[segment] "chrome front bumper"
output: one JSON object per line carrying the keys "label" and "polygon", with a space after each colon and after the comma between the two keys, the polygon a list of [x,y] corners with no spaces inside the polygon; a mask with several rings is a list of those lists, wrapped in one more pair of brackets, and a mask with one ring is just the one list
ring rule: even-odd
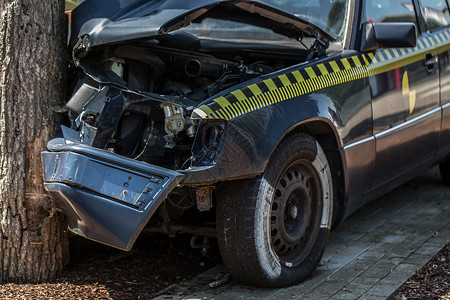
{"label": "chrome front bumper", "polygon": [[67,216],[70,231],[85,237],[120,249],[127,250],[131,249],[136,239],[150,218],[162,202],[173,189],[185,177],[181,173],[124,157],[113,153],[77,143],[67,143],[62,137],[50,141],[47,146],[49,151],[42,152],[44,172],[44,184],[46,189],[61,207]]}

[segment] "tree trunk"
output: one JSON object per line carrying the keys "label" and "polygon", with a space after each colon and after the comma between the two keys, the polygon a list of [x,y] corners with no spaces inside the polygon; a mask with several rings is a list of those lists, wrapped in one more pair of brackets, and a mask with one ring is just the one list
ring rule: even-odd
{"label": "tree trunk", "polygon": [[51,279],[59,274],[68,261],[68,238],[64,218],[43,188],[42,177],[42,165],[40,152],[45,149],[46,142],[54,132],[56,116],[52,109],[64,98],[66,54],[64,43],[64,0],[0,0],[0,135],[0,274],[2,282],[36,282]]}

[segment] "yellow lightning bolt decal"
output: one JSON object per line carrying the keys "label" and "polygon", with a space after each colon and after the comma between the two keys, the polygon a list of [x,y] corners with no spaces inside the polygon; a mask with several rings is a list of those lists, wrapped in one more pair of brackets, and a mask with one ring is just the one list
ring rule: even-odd
{"label": "yellow lightning bolt decal", "polygon": [[402,79],[402,94],[405,98],[405,96],[409,96],[409,111],[411,115],[414,110],[416,101],[416,91],[414,90],[410,91],[409,86],[408,74],[406,70],[405,72]]}

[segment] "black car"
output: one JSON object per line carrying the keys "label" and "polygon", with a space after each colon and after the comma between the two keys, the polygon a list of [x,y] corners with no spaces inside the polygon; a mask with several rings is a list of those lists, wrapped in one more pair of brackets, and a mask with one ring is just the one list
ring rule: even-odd
{"label": "black car", "polygon": [[444,181],[450,183],[450,168],[446,159],[450,152],[450,19],[447,0],[260,0],[190,0],[86,0],[72,12],[70,45],[71,53],[72,95],[66,106],[71,125],[61,126],[61,135],[48,143],[48,151],[43,152],[45,187],[64,210],[71,230],[79,235],[128,251],[142,230],[169,234],[186,233],[217,238],[224,263],[232,275],[240,280],[263,286],[286,286],[297,282],[310,275],[320,261],[330,229],[362,205],[393,189],[433,165],[440,163]]}

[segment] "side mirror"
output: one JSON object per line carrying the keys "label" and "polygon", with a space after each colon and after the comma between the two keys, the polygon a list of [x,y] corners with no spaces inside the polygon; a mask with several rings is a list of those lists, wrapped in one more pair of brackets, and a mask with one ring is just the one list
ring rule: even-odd
{"label": "side mirror", "polygon": [[414,23],[375,23],[367,22],[362,24],[361,37],[361,44],[360,51],[365,52],[375,50],[379,48],[391,48],[414,47],[416,46],[416,27]]}

